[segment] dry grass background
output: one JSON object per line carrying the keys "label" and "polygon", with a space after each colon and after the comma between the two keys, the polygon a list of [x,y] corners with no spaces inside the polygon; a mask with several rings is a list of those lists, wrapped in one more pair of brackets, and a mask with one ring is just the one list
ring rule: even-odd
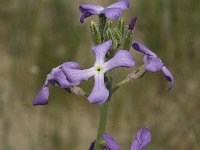
{"label": "dry grass background", "polygon": [[[96,136],[96,131],[98,123],[98,106],[92,106],[84,99],[73,96],[58,88],[52,86],[50,95],[49,104],[43,107],[32,107],[32,100],[42,86],[46,76],[52,68],[66,61],[74,60],[80,63],[85,67],[89,67],[93,62],[93,57],[91,51],[91,41],[89,36],[88,19],[83,25],[79,23],[79,13],[77,7],[82,4],[90,1],[46,0],[0,0],[0,58],[1,62],[0,79],[0,150],[82,150],[87,149]],[[200,71],[199,67],[200,61],[200,53],[199,49],[200,45],[200,30],[199,26],[200,22],[200,1],[192,0],[156,0],[152,1],[138,0],[133,0],[131,3],[131,9],[124,13],[127,23],[133,15],[137,15],[139,19],[136,26],[134,39],[143,43],[156,52],[162,59],[173,74],[175,79],[175,86],[173,90],[169,92],[166,91],[168,85],[161,73],[152,74],[148,74],[143,78],[131,84],[125,86],[116,93],[115,92],[109,113],[109,119],[107,132],[113,135],[124,149],[128,149],[135,133],[140,127],[148,126],[152,133],[152,141],[147,150],[198,150],[200,146],[199,142],[200,138],[200,96],[199,92],[200,86]],[[128,70],[123,69],[116,71],[115,82],[123,78]],[[141,64],[141,55],[133,53],[136,60]],[[87,87],[91,88],[92,79],[89,84],[83,84],[83,87]],[[97,1],[101,3],[109,4],[109,1],[103,2]]]}

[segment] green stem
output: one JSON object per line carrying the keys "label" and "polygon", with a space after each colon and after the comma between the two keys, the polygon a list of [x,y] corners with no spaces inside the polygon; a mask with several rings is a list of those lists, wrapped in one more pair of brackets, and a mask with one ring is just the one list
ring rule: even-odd
{"label": "green stem", "polygon": [[102,104],[100,107],[100,113],[99,124],[97,136],[94,150],[102,150],[102,146],[103,140],[101,136],[105,133],[107,120],[109,105],[109,99],[111,98],[110,96],[106,103]]}
{"label": "green stem", "polygon": [[123,85],[124,85],[132,81],[136,81],[134,80],[139,79],[146,73],[146,68],[145,70],[144,66],[140,66],[142,67],[138,67],[140,68],[138,69],[134,72],[131,73],[127,76],[128,77],[118,83],[113,87],[111,91],[112,93],[113,94],[117,89]]}
{"label": "green stem", "polygon": [[125,79],[116,84],[112,90],[112,94],[113,93],[121,86],[126,84],[131,80],[127,79]]}

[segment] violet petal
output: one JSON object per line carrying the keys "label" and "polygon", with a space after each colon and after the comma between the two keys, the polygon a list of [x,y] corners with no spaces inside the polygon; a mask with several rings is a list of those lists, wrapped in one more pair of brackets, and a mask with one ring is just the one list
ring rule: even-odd
{"label": "violet petal", "polygon": [[32,103],[34,105],[44,105],[48,104],[49,90],[49,88],[45,86],[44,85],[38,94],[35,98]]}
{"label": "violet petal", "polygon": [[151,135],[148,129],[149,128],[143,128],[139,130],[136,135],[132,144],[131,143],[131,147],[130,150],[142,150],[144,148],[150,143],[151,139]]}
{"label": "violet petal", "polygon": [[67,78],[71,85],[77,85],[81,83],[83,81],[87,80],[91,77],[95,75],[95,71],[94,68],[91,68],[83,70],[73,69],[67,68],[63,68],[63,72],[64,72]]}
{"label": "violet petal", "polygon": [[119,67],[133,67],[135,64],[135,62],[130,52],[126,50],[121,50],[117,51],[117,52],[113,58],[112,58],[104,64],[105,72],[112,69]]}
{"label": "violet petal", "polygon": [[94,77],[94,86],[91,93],[88,97],[89,102],[93,104],[101,104],[105,102],[108,98],[109,94],[109,92],[105,85],[104,80],[104,74],[102,73],[98,73],[100,74],[96,74]]}
{"label": "violet petal", "polygon": [[79,9],[81,13],[88,12],[88,11],[92,13],[93,14],[100,14],[101,12],[101,11],[105,8],[97,4],[85,4],[80,6],[79,5]]}
{"label": "violet petal", "polygon": [[140,43],[138,42],[134,42],[133,44],[132,42],[132,47],[136,50],[145,54],[149,56],[156,56],[156,54],[154,53],[146,47]]}
{"label": "violet petal", "polygon": [[63,69],[63,66],[65,68],[78,69],[82,69],[79,63],[75,62],[66,62],[60,65]]}
{"label": "violet petal", "polygon": [[168,80],[170,82],[170,86],[169,90],[173,88],[174,84],[174,80],[172,75],[170,71],[164,66],[162,67],[162,71],[167,81]]}
{"label": "violet petal", "polygon": [[48,78],[47,78],[49,82],[53,85],[57,85],[57,83],[59,87],[62,88],[67,88],[71,86],[71,85],[68,81],[64,73],[61,69],[62,68],[54,68],[48,76]]}
{"label": "violet petal", "polygon": [[114,3],[107,7],[108,8],[120,8],[122,10],[127,10],[129,7],[129,0],[121,0],[121,1]]}
{"label": "violet petal", "polygon": [[112,46],[112,40],[109,40],[103,43],[104,44],[97,45],[92,47],[93,52],[96,58],[95,66],[96,65],[98,65],[104,63],[105,56],[108,51]]}
{"label": "violet petal", "polygon": [[81,15],[80,20],[81,21],[79,22],[84,23],[84,19],[89,17],[93,15],[93,14],[89,12],[85,12]]}
{"label": "violet petal", "polygon": [[107,18],[114,20],[120,18],[122,15],[122,10],[119,8],[108,8],[104,9],[103,13],[106,17]]}
{"label": "violet petal", "polygon": [[120,146],[118,144],[111,136],[107,134],[103,134],[102,137],[105,141],[107,147],[111,150],[121,150]]}
{"label": "violet petal", "polygon": [[161,70],[164,65],[162,61],[157,57],[150,57],[150,58],[145,65],[145,69],[151,72],[157,72]]}

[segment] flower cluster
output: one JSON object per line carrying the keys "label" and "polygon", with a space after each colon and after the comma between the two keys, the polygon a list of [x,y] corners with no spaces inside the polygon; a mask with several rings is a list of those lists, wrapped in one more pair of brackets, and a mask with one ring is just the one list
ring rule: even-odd
{"label": "flower cluster", "polygon": [[[93,20],[91,23],[91,35],[93,40],[94,46],[92,46],[92,51],[95,57],[95,63],[91,67],[87,69],[83,69],[78,63],[74,62],[66,62],[53,69],[47,76],[46,80],[42,88],[38,94],[33,101],[33,105],[44,105],[48,103],[49,91],[49,84],[54,85],[80,96],[87,96],[88,101],[92,104],[101,104],[105,103],[116,89],[122,85],[143,76],[146,71],[155,72],[162,71],[165,77],[170,83],[170,88],[171,90],[174,84],[174,80],[172,75],[165,65],[157,55],[139,42],[133,42],[133,30],[135,27],[137,18],[136,16],[132,18],[128,26],[124,26],[124,20],[121,18],[123,10],[127,10],[129,7],[129,0],[121,0],[105,8],[97,4],[86,4],[79,7],[81,14],[80,18],[80,22],[83,23],[85,19],[93,15],[98,15],[100,19],[98,26]],[[135,66],[135,61],[130,51],[131,46],[135,50],[144,54],[143,60],[144,64],[138,69],[129,74],[125,79],[120,82],[113,88],[112,85],[112,70],[121,67],[131,68]],[[138,131],[132,144],[130,150],[141,150],[149,144],[151,140],[151,135],[148,128],[143,128]],[[111,136],[102,132],[99,137],[101,138],[101,134],[104,141],[102,148],[102,150],[121,150],[120,146],[117,143]],[[90,77],[94,77],[94,85],[92,90],[90,94],[86,94],[79,86],[83,81],[87,81]],[[99,149],[94,146],[96,145],[100,146],[100,141],[97,137],[97,141],[92,143],[90,150]],[[116,20],[119,19],[117,26],[113,28],[111,20]]]}

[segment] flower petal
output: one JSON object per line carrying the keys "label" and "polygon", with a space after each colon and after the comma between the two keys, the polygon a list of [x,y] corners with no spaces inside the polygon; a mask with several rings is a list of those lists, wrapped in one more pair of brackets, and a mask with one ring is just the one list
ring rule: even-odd
{"label": "flower petal", "polygon": [[49,81],[52,85],[57,85],[61,88],[67,88],[71,86],[71,85],[67,79],[67,78],[63,71],[63,68],[80,69],[81,69],[81,67],[78,63],[74,62],[66,62],[57,67],[52,69],[51,73],[48,75],[45,83],[46,87]]}
{"label": "flower petal", "polygon": [[95,83],[94,81],[94,86],[91,93],[88,97],[89,102],[93,104],[101,104],[105,102],[108,98],[109,94],[109,92],[105,85],[104,80],[104,74],[102,73],[98,73],[100,74],[96,74],[94,77]]}
{"label": "flower petal", "polygon": [[49,74],[47,78],[49,82],[53,85],[57,85],[62,88],[67,88],[71,86],[71,85],[68,81],[63,71],[62,72],[62,68],[56,68],[52,69],[52,70],[50,74]]}
{"label": "flower petal", "polygon": [[31,104],[36,105],[44,105],[48,104],[49,90],[49,88],[45,86],[44,85],[38,94],[33,101],[33,103]]}
{"label": "flower petal", "polygon": [[107,134],[103,134],[102,137],[105,141],[106,142],[106,146],[111,150],[121,150],[120,146],[118,144],[111,136]]}
{"label": "flower petal", "polygon": [[63,66],[65,68],[78,69],[82,69],[79,63],[75,62],[66,62],[60,65],[63,69]]}
{"label": "flower petal", "polygon": [[101,12],[101,11],[105,8],[97,4],[85,4],[80,6],[79,5],[79,9],[81,13],[88,12],[88,11],[92,13],[93,15],[96,14],[100,14]]}
{"label": "flower petal", "polygon": [[80,20],[81,21],[79,22],[84,23],[84,19],[89,17],[93,15],[93,14],[89,12],[85,12],[81,15]]}
{"label": "flower petal", "polygon": [[129,7],[129,0],[121,0],[121,1],[114,3],[107,7],[108,8],[120,8],[122,10],[127,10]]}
{"label": "flower petal", "polygon": [[100,65],[104,63],[105,56],[108,51],[112,46],[112,40],[109,40],[99,45],[97,45],[92,47],[93,52],[96,58],[96,60],[95,65],[99,65],[100,63]]}
{"label": "flower petal", "polygon": [[126,50],[119,50],[115,55],[115,56],[105,63],[104,66],[105,70],[103,71],[105,72],[112,69],[119,67],[133,67],[135,64],[135,62],[130,52]]}
{"label": "flower petal", "polygon": [[141,150],[149,144],[151,140],[151,135],[148,129],[149,128],[143,128],[141,129],[137,132],[137,133],[131,146],[130,150]]}
{"label": "flower petal", "polygon": [[156,56],[156,54],[154,53],[146,47],[140,43],[138,42],[134,42],[133,44],[132,42],[132,47],[136,50],[145,54],[149,56]]}
{"label": "flower petal", "polygon": [[157,72],[161,70],[164,65],[162,61],[157,57],[150,57],[146,63],[145,65],[145,69],[151,72]]}
{"label": "flower petal", "polygon": [[169,90],[173,88],[174,84],[174,80],[172,75],[170,71],[164,66],[162,67],[162,71],[167,81],[168,80],[170,82],[170,86]]}
{"label": "flower petal", "polygon": [[113,20],[117,19],[122,16],[122,10],[119,8],[106,8],[105,10],[104,8],[103,14],[108,18]]}
{"label": "flower petal", "polygon": [[90,68],[88,69],[82,70],[67,68],[62,68],[64,73],[65,73],[66,76],[71,85],[77,85],[79,84],[83,81],[87,80],[91,77],[95,75],[95,71],[94,68]]}

